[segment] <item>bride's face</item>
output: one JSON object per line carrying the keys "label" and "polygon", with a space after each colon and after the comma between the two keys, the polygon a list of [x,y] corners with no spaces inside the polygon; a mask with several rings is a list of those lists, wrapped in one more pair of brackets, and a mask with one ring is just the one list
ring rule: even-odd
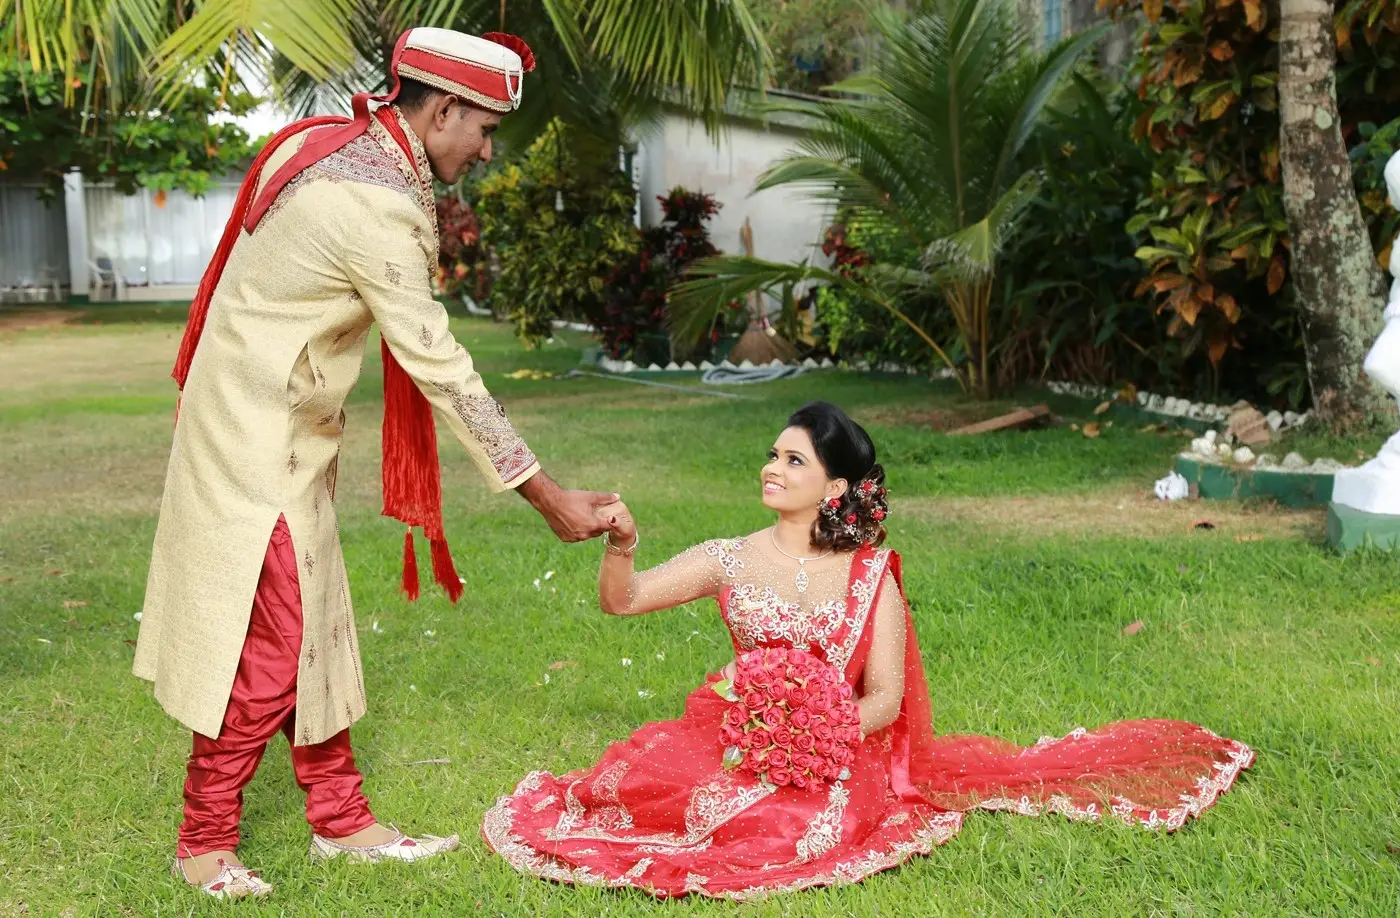
{"label": "bride's face", "polygon": [[768,509],[789,513],[810,511],[814,517],[820,503],[845,492],[848,483],[843,479],[830,479],[819,459],[808,433],[800,428],[788,428],[779,436],[770,450],[761,474],[763,503]]}

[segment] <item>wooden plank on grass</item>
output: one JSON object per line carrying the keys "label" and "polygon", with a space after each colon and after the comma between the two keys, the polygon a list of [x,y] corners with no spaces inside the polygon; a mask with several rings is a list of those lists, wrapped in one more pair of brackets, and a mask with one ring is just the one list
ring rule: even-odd
{"label": "wooden plank on grass", "polygon": [[981,422],[966,426],[949,432],[949,435],[975,435],[1011,429],[1022,429],[1043,423],[1049,419],[1050,411],[1047,405],[1041,404],[1028,408],[1019,408],[1007,414]]}

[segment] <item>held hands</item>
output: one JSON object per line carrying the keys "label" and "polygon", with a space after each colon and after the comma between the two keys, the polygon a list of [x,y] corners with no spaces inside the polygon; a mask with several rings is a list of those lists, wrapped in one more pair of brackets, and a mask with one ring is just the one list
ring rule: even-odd
{"label": "held hands", "polygon": [[599,516],[606,525],[611,544],[622,549],[628,549],[637,542],[637,527],[629,509],[620,499],[596,510]]}
{"label": "held hands", "polygon": [[619,502],[619,496],[615,493],[568,490],[562,489],[542,471],[519,488],[521,495],[539,511],[559,539],[564,542],[577,542],[589,540],[610,530],[606,520],[599,512],[600,508]]}

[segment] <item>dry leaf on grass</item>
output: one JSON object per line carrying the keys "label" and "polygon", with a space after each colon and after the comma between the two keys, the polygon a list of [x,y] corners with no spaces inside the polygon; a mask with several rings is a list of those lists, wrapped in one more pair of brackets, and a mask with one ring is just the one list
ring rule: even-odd
{"label": "dry leaf on grass", "polygon": [[1095,408],[1094,415],[1101,415],[1109,411],[1112,405],[1111,401],[1104,401]]}
{"label": "dry leaf on grass", "polygon": [[552,671],[557,671],[569,667],[575,666],[578,664],[574,661],[568,660],[557,661],[550,664],[548,669]]}
{"label": "dry leaf on grass", "polygon": [[1373,666],[1380,666],[1382,662],[1379,658],[1373,656],[1369,656],[1365,659],[1367,663]]}
{"label": "dry leaf on grass", "polygon": [[1099,425],[1095,422],[1091,422],[1084,425],[1083,430],[1083,435],[1087,438],[1096,438],[1100,436],[1100,430]]}
{"label": "dry leaf on grass", "polygon": [[1238,543],[1255,542],[1264,540],[1264,536],[1259,534],[1251,534],[1249,535],[1243,535],[1235,537],[1235,541]]}
{"label": "dry leaf on grass", "polygon": [[83,601],[69,600],[63,602],[63,607],[66,609],[81,608],[87,606],[87,602]]}
{"label": "dry leaf on grass", "polygon": [[1122,636],[1132,636],[1137,634],[1142,631],[1146,624],[1141,620],[1137,620],[1122,629]]}

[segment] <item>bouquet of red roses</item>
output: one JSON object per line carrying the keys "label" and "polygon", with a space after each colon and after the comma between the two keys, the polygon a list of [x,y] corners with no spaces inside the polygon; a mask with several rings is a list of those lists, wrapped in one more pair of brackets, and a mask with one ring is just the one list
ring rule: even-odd
{"label": "bouquet of red roses", "polygon": [[774,785],[806,788],[823,781],[846,780],[861,738],[858,710],[852,699],[852,689],[834,667],[801,649],[767,648],[750,651],[739,658],[733,686],[721,683],[716,689],[735,702],[725,715],[720,738],[726,749],[724,760],[727,767],[739,767]]}

